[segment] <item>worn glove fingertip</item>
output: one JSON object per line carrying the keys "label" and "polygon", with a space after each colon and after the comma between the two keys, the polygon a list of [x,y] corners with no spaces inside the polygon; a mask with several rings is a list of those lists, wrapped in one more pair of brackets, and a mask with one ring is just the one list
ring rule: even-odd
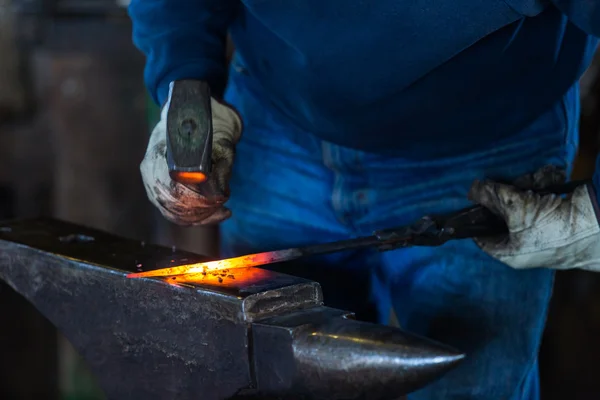
{"label": "worn glove fingertip", "polygon": [[220,223],[230,218],[232,214],[231,210],[225,207],[221,207],[207,218],[195,225],[200,225],[204,226],[215,225]]}
{"label": "worn glove fingertip", "polygon": [[480,194],[482,182],[478,179],[477,179],[475,180],[474,180],[471,186],[467,195],[468,200],[472,201],[473,202],[478,203],[479,194]]}
{"label": "worn glove fingertip", "polygon": [[222,159],[217,161],[214,169],[215,173],[214,182],[214,186],[215,194],[219,195],[223,199],[223,203],[229,198],[230,194],[230,185],[229,185],[232,169],[232,155],[230,158]]}
{"label": "worn glove fingertip", "polygon": [[163,217],[169,222],[182,227],[186,227],[193,226],[193,222],[192,222],[181,217],[165,208],[159,208],[159,210]]}
{"label": "worn glove fingertip", "polygon": [[484,206],[490,208],[495,204],[494,198],[494,194],[496,191],[497,184],[495,182],[488,180],[475,180],[472,185],[468,194],[468,199],[473,202]]}
{"label": "worn glove fingertip", "polygon": [[488,247],[488,243],[486,239],[487,238],[484,238],[476,237],[472,239],[473,241],[482,251],[487,252],[486,250]]}

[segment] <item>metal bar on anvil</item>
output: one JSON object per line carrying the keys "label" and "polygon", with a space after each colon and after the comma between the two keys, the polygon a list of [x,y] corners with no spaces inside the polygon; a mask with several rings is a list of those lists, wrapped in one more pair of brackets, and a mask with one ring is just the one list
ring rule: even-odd
{"label": "metal bar on anvil", "polygon": [[0,222],[0,277],[26,298],[68,338],[88,363],[108,399],[164,400],[255,398],[316,399],[394,399],[428,384],[459,363],[463,355],[447,346],[409,334],[397,328],[355,321],[350,313],[323,306],[322,292],[318,283],[257,268],[250,268],[193,277],[126,279],[126,275],[142,264],[145,270],[206,260],[198,255],[124,239],[95,230],[50,219]]}

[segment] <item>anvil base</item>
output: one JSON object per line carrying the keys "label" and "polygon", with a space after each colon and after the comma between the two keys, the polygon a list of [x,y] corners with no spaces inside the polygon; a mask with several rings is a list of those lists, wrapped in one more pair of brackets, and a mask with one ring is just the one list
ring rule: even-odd
{"label": "anvil base", "polygon": [[228,399],[240,397],[298,399],[394,399],[427,385],[461,361],[463,355],[449,347],[398,329],[354,320],[351,313],[324,306],[319,283],[257,268],[244,268],[189,277],[183,276],[160,278],[126,279],[128,272],[207,261],[205,257],[121,238],[95,230],[50,219],[0,223],[0,277],[37,307],[71,342],[84,358],[109,399],[157,400]]}

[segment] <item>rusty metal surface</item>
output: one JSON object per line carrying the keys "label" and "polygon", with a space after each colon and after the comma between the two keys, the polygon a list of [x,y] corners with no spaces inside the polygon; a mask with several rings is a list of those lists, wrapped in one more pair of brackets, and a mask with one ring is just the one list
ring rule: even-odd
{"label": "rusty metal surface", "polygon": [[323,306],[320,286],[316,282],[257,268],[232,270],[189,279],[178,277],[125,279],[128,272],[207,260],[197,255],[116,237],[99,231],[49,219],[0,223],[0,277],[27,299],[65,335],[86,360],[109,399],[225,399],[252,396],[293,399],[395,399],[430,382],[461,361],[463,355],[453,349],[397,329],[353,320],[351,314]]}

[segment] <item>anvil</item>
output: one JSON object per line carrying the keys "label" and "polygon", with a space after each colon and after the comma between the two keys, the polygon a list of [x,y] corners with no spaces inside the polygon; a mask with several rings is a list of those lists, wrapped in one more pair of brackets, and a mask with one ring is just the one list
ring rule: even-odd
{"label": "anvil", "polygon": [[459,363],[464,356],[457,350],[397,328],[358,321],[348,312],[324,306],[321,287],[315,282],[258,268],[241,268],[229,271],[218,271],[193,278],[182,276],[156,278],[126,279],[128,272],[206,261],[207,257],[118,237],[104,232],[51,219],[0,222],[0,278],[26,298],[63,333],[84,358],[108,399],[161,400],[268,398],[297,399],[396,399],[435,380]]}

